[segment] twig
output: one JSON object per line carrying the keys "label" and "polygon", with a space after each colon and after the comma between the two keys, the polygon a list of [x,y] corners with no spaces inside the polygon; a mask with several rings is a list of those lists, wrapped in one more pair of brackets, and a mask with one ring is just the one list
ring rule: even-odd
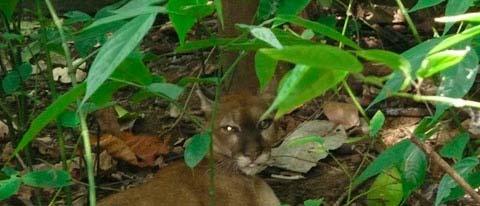
{"label": "twig", "polygon": [[442,170],[443,170],[466,192],[478,203],[480,203],[480,196],[455,170],[444,160],[440,156],[431,146],[420,141],[419,139],[409,132],[410,134],[410,141],[416,145],[420,148],[429,156],[432,161],[440,166]]}
{"label": "twig", "polygon": [[404,16],[407,23],[409,27],[412,32],[415,39],[418,43],[421,43],[422,41],[418,32],[415,26],[415,25],[409,15],[408,12],[403,4],[401,0],[396,0],[398,6],[403,15]]}
{"label": "twig", "polygon": [[417,95],[406,93],[395,93],[397,94],[393,94],[393,96],[404,97],[412,99],[415,101],[422,102],[438,102],[447,104],[451,106],[458,107],[471,107],[475,108],[480,109],[480,102],[479,102],[457,98],[453,98],[438,96],[427,96]]}

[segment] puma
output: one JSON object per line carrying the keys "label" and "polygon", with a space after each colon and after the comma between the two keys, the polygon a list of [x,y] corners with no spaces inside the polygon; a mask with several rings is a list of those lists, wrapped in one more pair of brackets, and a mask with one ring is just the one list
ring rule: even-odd
{"label": "puma", "polygon": [[[255,75],[253,61],[253,55],[250,53],[238,63],[237,68],[230,81],[230,85],[220,99],[215,119],[206,119],[213,124],[212,136],[213,142],[213,159],[215,163],[215,204],[220,206],[229,205],[264,206],[279,206],[280,202],[270,187],[261,178],[254,176],[266,167],[269,160],[271,148],[280,142],[280,134],[276,123],[272,118],[260,119],[262,115],[267,109],[272,98],[274,85],[270,86],[266,93],[260,95],[258,91],[258,82]],[[173,205],[192,206],[209,205],[210,201],[209,190],[210,185],[208,160],[204,160],[192,170],[181,161],[173,163],[159,171],[157,175],[147,183],[110,196],[100,201],[98,205],[140,206]],[[245,0],[240,3],[236,0],[223,0],[222,4],[224,13],[225,27],[219,31],[220,35],[228,37],[238,35],[234,27],[236,23],[252,23],[258,5],[260,0]],[[202,110],[206,113],[207,118],[211,116],[213,102],[199,92]],[[225,66],[232,63],[238,54],[231,52],[225,52],[221,64]]]}

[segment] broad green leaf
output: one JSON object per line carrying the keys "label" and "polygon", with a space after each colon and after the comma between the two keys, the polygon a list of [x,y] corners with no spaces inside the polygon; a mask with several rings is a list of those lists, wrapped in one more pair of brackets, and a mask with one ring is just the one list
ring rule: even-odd
{"label": "broad green leaf", "polygon": [[464,151],[470,139],[469,134],[464,132],[462,132],[454,137],[453,139],[443,146],[441,150],[439,152],[443,157],[452,158],[458,161],[462,159]]}
{"label": "broad green leaf", "polygon": [[367,204],[370,206],[395,206],[399,205],[402,201],[403,196],[402,187],[402,183],[400,180],[400,175],[398,170],[394,167],[388,170],[383,172],[376,178],[374,182],[371,186],[367,195]]}
{"label": "broad green leaf", "polygon": [[309,200],[305,200],[303,203],[304,206],[319,206],[323,204],[323,199],[307,199]]}
{"label": "broad green leaf", "polygon": [[403,188],[403,192],[405,200],[415,189],[420,187],[424,182],[427,170],[427,159],[423,151],[415,145],[411,144],[403,155],[403,160],[399,168],[401,173]]}
{"label": "broad green leaf", "polygon": [[[465,57],[461,62],[446,70],[440,73],[440,77],[441,82],[438,88],[437,92],[437,96],[449,97],[454,98],[462,98],[466,95],[473,85],[475,81],[477,74],[479,66],[478,64],[479,60],[475,50],[471,50]],[[450,106],[449,104],[435,103],[435,110],[434,119],[439,119],[443,114]]]}
{"label": "broad green leaf", "polygon": [[389,148],[388,148],[379,155],[377,157],[374,161],[370,163],[367,167],[359,176],[354,179],[353,185],[358,185],[371,177],[375,176],[383,171],[388,169],[395,165],[400,164],[403,160],[403,156],[398,154],[404,154],[407,150],[412,144],[409,140],[404,140],[400,142]]}
{"label": "broad green leaf", "polygon": [[141,10],[151,6],[155,4],[156,5],[162,4],[163,3],[167,1],[165,0],[132,0],[127,3],[119,8],[114,10],[113,12],[118,14],[128,12],[134,10]]}
{"label": "broad green leaf", "polygon": [[186,16],[192,16],[196,18],[197,20],[209,15],[214,12],[215,8],[213,4],[207,3],[208,4],[204,4],[190,5],[182,7],[182,9],[178,11],[176,11],[176,14]]}
{"label": "broad green leaf", "polygon": [[401,71],[404,76],[404,83],[403,83],[401,88],[405,88],[409,85],[412,78],[411,75],[411,66],[408,60],[402,56],[397,54],[396,53],[384,50],[377,50],[373,49],[375,50],[361,50],[356,52],[358,55],[370,61],[381,63],[391,68],[391,69]]}
{"label": "broad green leaf", "polygon": [[326,45],[322,45],[314,45],[286,46],[282,49],[261,49],[258,51],[274,59],[286,61],[291,63],[304,65],[309,67],[313,67],[328,70],[338,70],[352,72],[360,72],[363,68],[362,64],[351,54],[336,47]]}
{"label": "broad green leaf", "polygon": [[188,167],[192,168],[194,167],[205,157],[209,150],[209,147],[211,143],[211,134],[209,133],[201,133],[203,134],[198,134],[193,136],[187,145],[185,149],[184,155],[185,163],[186,163]]}
{"label": "broad green leaf", "polygon": [[277,15],[296,15],[298,14],[307,6],[310,1],[311,0],[294,0],[296,1],[288,0],[280,0],[278,6]]}
{"label": "broad green leaf", "polygon": [[283,82],[273,103],[267,111],[263,115],[264,117],[276,109],[277,111],[275,117],[276,119],[300,106],[304,103],[323,94],[328,90],[334,87],[346,77],[347,72],[333,69],[322,69],[314,67],[310,67],[303,65],[298,65],[281,81]]}
{"label": "broad green leaf", "polygon": [[443,40],[432,48],[429,52],[429,54],[433,54],[443,50],[451,47],[455,45],[470,39],[479,34],[480,34],[480,25],[478,25],[467,29],[460,33],[449,37]]}
{"label": "broad green leaf", "polygon": [[471,50],[470,46],[465,49],[461,50],[447,50],[443,51],[427,56],[423,61],[420,68],[417,72],[418,77],[427,78],[432,76],[461,62],[467,54]]}
{"label": "broad green leaf", "polygon": [[146,7],[141,9],[135,10],[130,10],[114,15],[102,18],[94,21],[92,24],[82,30],[89,30],[97,27],[103,25],[122,20],[130,19],[138,16],[155,15],[158,13],[162,13],[162,14],[166,13],[166,9],[163,7],[152,6],[150,7]]}
{"label": "broad green leaf", "polygon": [[176,100],[182,93],[184,89],[183,87],[180,87],[174,84],[166,83],[153,83],[147,86],[147,90],[152,93],[157,94],[163,97],[166,97],[172,100]]}
{"label": "broad green leaf", "polygon": [[[169,0],[167,6],[168,14],[171,21],[179,38],[181,46],[185,41],[188,32],[193,26],[197,20],[197,16],[186,15],[182,15],[182,10],[189,6],[202,5],[206,5],[208,1],[204,0]],[[209,15],[205,13],[204,16]]]}
{"label": "broad green leaf", "polygon": [[76,23],[83,22],[87,22],[92,20],[92,17],[86,13],[80,11],[74,10],[75,11],[70,11],[63,14],[68,19],[65,19],[64,24],[66,25],[70,25]]}
{"label": "broad green leaf", "polygon": [[[434,47],[440,42],[441,42],[443,38],[439,38],[437,39],[433,39],[423,42],[408,50],[401,54],[405,58],[408,60],[411,66],[411,76],[414,77],[416,72],[420,66],[423,60],[430,50]],[[394,71],[393,74],[379,93],[368,107],[367,109],[385,99],[390,95],[396,92],[400,91],[405,81],[404,74],[400,71]]]}
{"label": "broad green leaf", "polygon": [[[445,13],[446,16],[451,16],[465,13],[470,7],[474,5],[474,0],[460,0],[462,1],[454,0],[448,0],[448,2],[446,6]],[[443,35],[446,35],[449,31],[453,25],[455,23],[449,22],[448,21],[445,25],[444,32],[443,30]]]}
{"label": "broad green leaf", "polygon": [[257,52],[255,56],[255,66],[256,74],[258,78],[260,87],[263,90],[268,83],[270,82],[274,75],[277,65],[278,61],[276,60],[271,58],[263,53]]}
{"label": "broad green leaf", "polygon": [[360,48],[355,42],[341,34],[341,33],[337,31],[333,28],[316,22],[307,20],[297,16],[287,15],[279,15],[276,19],[298,25],[312,30],[317,33],[342,43],[352,48],[356,49],[360,49]]}
{"label": "broad green leaf", "polygon": [[250,33],[255,37],[267,43],[273,47],[278,49],[282,49],[283,47],[271,30],[267,28],[261,27],[254,27],[250,29]]}
{"label": "broad green leaf", "polygon": [[457,22],[462,21],[479,22],[480,20],[480,12],[473,12],[475,13],[470,13],[457,15],[453,16],[447,16],[435,18],[435,21],[440,22]]}
{"label": "broad green leaf", "polygon": [[[450,195],[444,200],[448,201],[453,200],[457,200],[465,195],[465,193],[462,187],[458,186],[451,190]],[[467,176],[466,181],[473,187],[471,188],[476,188],[480,187],[480,172],[475,172]]]}
{"label": "broad green leaf", "polygon": [[381,110],[378,110],[375,114],[370,121],[369,128],[369,133],[370,137],[376,137],[383,126],[385,121],[385,117]]}
{"label": "broad green leaf", "polygon": [[67,92],[59,97],[34,119],[30,125],[28,129],[22,137],[16,148],[14,153],[16,154],[20,151],[31,142],[40,131],[52,121],[56,119],[58,115],[62,113],[65,109],[81,95],[85,92],[85,84],[83,83],[72,88]]}
{"label": "broad green leaf", "polygon": [[50,169],[48,170],[36,171],[30,172],[26,174],[21,177],[23,183],[27,185],[35,187],[48,188],[57,188],[66,186],[71,184],[71,179],[70,175],[67,171],[63,170],[58,170]]}
{"label": "broad green leaf", "polygon": [[127,84],[119,82],[111,81],[107,81],[98,88],[95,92],[90,98],[88,103],[92,103],[98,107],[102,107],[107,104],[111,102],[116,91],[117,91],[121,88],[122,88],[128,85]]}
{"label": "broad green leaf", "polygon": [[126,82],[130,82],[141,85],[148,85],[152,83],[153,77],[149,70],[143,62],[142,59],[142,54],[136,52],[132,52],[115,70],[111,76],[113,78],[121,80]]}
{"label": "broad green leaf", "polygon": [[79,125],[80,121],[80,120],[76,112],[67,110],[60,114],[57,118],[57,123],[61,126],[66,127],[75,128]]}
{"label": "broad green leaf", "polygon": [[16,176],[12,176],[8,179],[2,180],[0,180],[0,201],[4,200],[8,198],[17,193],[19,189],[21,184],[21,180],[17,177]]}
{"label": "broad green leaf", "polygon": [[[445,175],[444,175],[439,184],[437,193],[435,201],[435,206],[436,206],[440,205],[443,201],[443,200],[449,196],[452,189],[457,186],[456,182],[447,174]],[[479,160],[475,157],[468,157],[463,159],[456,163],[453,167],[459,174],[461,176],[464,178],[468,176],[473,169],[479,164]]]}
{"label": "broad green leaf", "polygon": [[2,81],[2,87],[5,93],[7,94],[11,94],[17,90],[21,85],[21,81],[19,76],[17,72],[13,71],[12,71],[8,73],[7,74]]}
{"label": "broad green leaf", "polygon": [[0,3],[0,13],[4,13],[2,14],[10,21],[13,14],[15,9],[18,2],[18,0],[1,0]]}
{"label": "broad green leaf", "polygon": [[259,22],[262,22],[267,20],[271,18],[277,12],[278,4],[280,0],[260,0],[259,3],[259,7],[257,11],[257,15],[256,17]]}
{"label": "broad green leaf", "polygon": [[147,14],[139,16],[130,21],[113,34],[113,37],[102,46],[91,67],[86,81],[87,83],[87,88],[86,93],[81,103],[85,103],[90,97],[110,76],[114,71],[123,61],[137,46],[148,31],[154,22],[156,15],[155,13],[151,14]]}
{"label": "broad green leaf", "polygon": [[409,12],[413,12],[419,10],[427,8],[432,7],[441,3],[445,1],[446,0],[418,0],[418,1],[409,11]]}

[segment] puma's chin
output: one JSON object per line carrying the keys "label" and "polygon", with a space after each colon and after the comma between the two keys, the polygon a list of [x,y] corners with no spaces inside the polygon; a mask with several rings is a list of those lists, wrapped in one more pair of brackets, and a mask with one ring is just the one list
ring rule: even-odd
{"label": "puma's chin", "polygon": [[252,176],[264,170],[267,166],[263,164],[262,165],[256,164],[252,164],[250,165],[245,167],[241,167],[239,168],[243,173],[247,175]]}

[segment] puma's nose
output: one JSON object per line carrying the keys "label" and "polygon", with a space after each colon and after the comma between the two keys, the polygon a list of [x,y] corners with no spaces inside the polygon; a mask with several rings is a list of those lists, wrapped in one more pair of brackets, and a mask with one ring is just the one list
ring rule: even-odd
{"label": "puma's nose", "polygon": [[258,157],[261,153],[260,151],[248,151],[250,152],[246,152],[244,155],[252,161],[250,162],[254,162]]}

